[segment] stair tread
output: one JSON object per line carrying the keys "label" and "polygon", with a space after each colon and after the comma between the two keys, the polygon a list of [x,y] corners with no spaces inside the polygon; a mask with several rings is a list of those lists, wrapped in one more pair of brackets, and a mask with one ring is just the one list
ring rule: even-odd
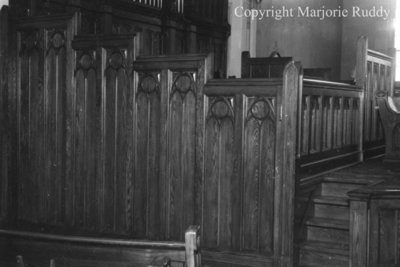
{"label": "stair tread", "polygon": [[328,196],[316,196],[312,199],[314,203],[331,205],[342,206],[349,206],[348,198],[346,197]]}
{"label": "stair tread", "polygon": [[303,249],[311,251],[315,251],[323,253],[333,254],[337,255],[348,256],[349,254],[349,245],[345,243],[335,243],[331,242],[315,241],[306,241],[300,245],[300,248]]}
{"label": "stair tread", "polygon": [[365,174],[347,173],[330,173],[323,178],[323,182],[331,182],[349,184],[354,184],[365,185],[373,183],[382,180],[382,176],[374,176],[370,176],[366,177]]}
{"label": "stair tread", "polygon": [[323,227],[328,228],[333,228],[345,230],[349,230],[349,220],[344,220],[327,218],[317,217],[313,217],[309,219],[306,224],[309,226]]}

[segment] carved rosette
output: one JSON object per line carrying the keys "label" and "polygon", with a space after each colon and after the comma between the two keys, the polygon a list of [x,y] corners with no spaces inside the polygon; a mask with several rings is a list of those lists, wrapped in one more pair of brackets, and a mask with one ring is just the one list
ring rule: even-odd
{"label": "carved rosette", "polygon": [[233,106],[234,104],[233,97],[216,97],[214,98],[210,98],[210,107],[208,111],[207,119],[206,120],[208,121],[212,119],[216,120],[220,126],[222,122],[222,121],[227,120],[234,122],[234,113]]}
{"label": "carved rosette", "polygon": [[40,51],[43,49],[43,36],[42,31],[37,30],[33,30],[35,31],[23,32],[21,34],[21,39],[22,39],[21,43],[20,56],[26,56],[31,54],[33,50]]}
{"label": "carved rosette", "polygon": [[145,95],[149,96],[153,94],[159,94],[160,90],[160,74],[158,73],[139,73],[138,94],[141,93],[145,94]]}
{"label": "carved rosette", "polygon": [[252,119],[253,119],[257,120],[260,125],[264,122],[262,121],[268,120],[275,121],[275,117],[274,102],[272,99],[270,99],[263,97],[258,97],[254,99],[254,100],[251,104],[249,110],[248,108],[246,122]]}
{"label": "carved rosette", "polygon": [[84,71],[85,75],[86,76],[89,70],[93,70],[96,69],[96,55],[95,51],[78,51],[77,64],[75,72],[82,71]]}
{"label": "carved rosette", "polygon": [[109,55],[107,61],[107,69],[111,68],[117,71],[121,69],[126,69],[126,65],[127,51],[125,50],[117,50],[113,51],[109,51]]}
{"label": "carved rosette", "polygon": [[184,72],[180,73],[176,72],[178,73],[174,73],[174,77],[173,79],[174,81],[172,86],[171,95],[172,97],[175,93],[179,93],[182,99],[184,99],[189,92],[191,92],[195,95],[196,88],[195,83],[196,77],[195,73],[191,72]]}
{"label": "carved rosette", "polygon": [[55,29],[48,32],[48,36],[47,53],[53,48],[57,55],[59,53],[61,49],[65,48],[65,34],[63,31],[57,30],[56,31]]}

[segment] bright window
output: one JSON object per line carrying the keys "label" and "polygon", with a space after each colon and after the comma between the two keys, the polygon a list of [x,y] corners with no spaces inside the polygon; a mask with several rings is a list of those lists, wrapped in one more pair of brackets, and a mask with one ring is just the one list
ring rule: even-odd
{"label": "bright window", "polygon": [[9,4],[9,0],[0,0],[0,10],[4,5],[8,5]]}
{"label": "bright window", "polygon": [[396,7],[395,26],[395,37],[396,61],[396,66],[395,81],[400,81],[400,2],[398,2],[397,4],[396,2]]}

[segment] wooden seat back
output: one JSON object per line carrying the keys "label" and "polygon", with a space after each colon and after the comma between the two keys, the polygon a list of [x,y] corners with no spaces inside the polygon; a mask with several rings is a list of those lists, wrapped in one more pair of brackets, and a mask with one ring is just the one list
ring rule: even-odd
{"label": "wooden seat back", "polygon": [[281,78],[285,67],[289,62],[293,60],[292,57],[259,57],[251,58],[249,52],[246,51],[242,53],[242,72],[241,74],[242,78]]}
{"label": "wooden seat back", "polygon": [[379,90],[376,94],[376,100],[378,104],[380,117],[384,129],[385,135],[386,146],[385,155],[385,160],[392,162],[400,162],[400,110],[396,106],[394,98],[388,95],[388,91]]}

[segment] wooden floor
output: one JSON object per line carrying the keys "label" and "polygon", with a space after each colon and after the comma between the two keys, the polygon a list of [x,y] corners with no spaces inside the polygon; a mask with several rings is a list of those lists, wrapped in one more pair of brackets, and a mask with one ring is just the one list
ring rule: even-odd
{"label": "wooden floor", "polygon": [[376,159],[371,159],[359,164],[349,168],[347,168],[337,172],[338,173],[355,174],[357,178],[360,175],[364,175],[365,178],[369,177],[373,178],[377,178],[381,177],[382,179],[387,178],[400,178],[400,163],[385,163],[381,157]]}

